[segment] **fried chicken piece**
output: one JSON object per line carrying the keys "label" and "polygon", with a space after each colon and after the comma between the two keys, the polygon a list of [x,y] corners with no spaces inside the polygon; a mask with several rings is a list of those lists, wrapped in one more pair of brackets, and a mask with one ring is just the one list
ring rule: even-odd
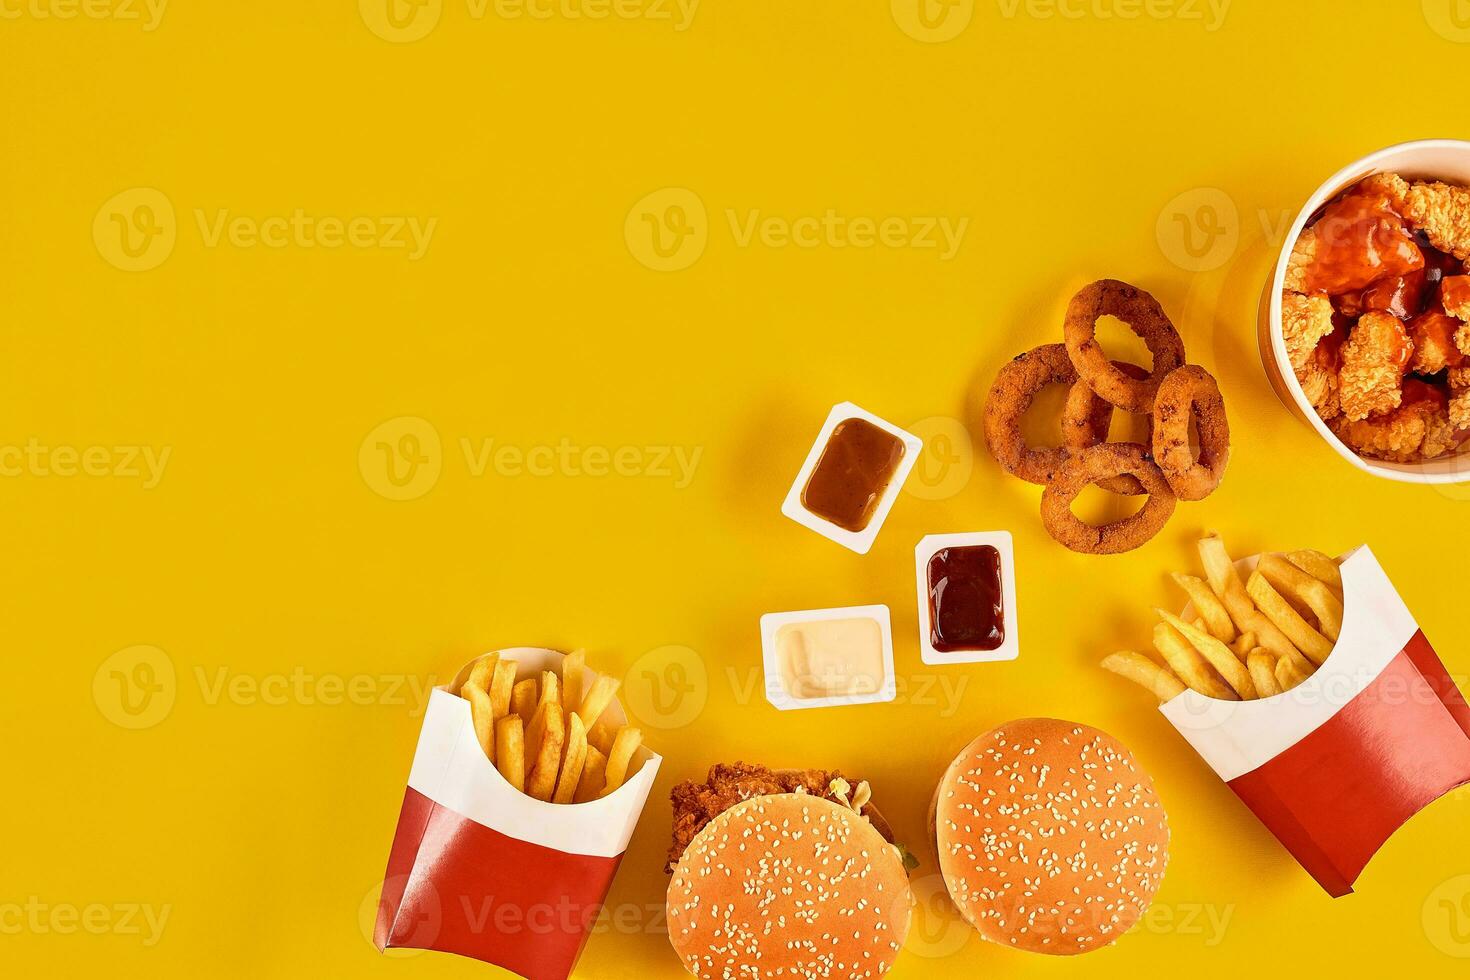
{"label": "fried chicken piece", "polygon": [[1470,387],[1453,393],[1448,403],[1448,416],[1452,424],[1458,429],[1470,429]]}
{"label": "fried chicken piece", "polygon": [[1470,260],[1470,189],[1437,182],[1417,182],[1409,189],[1404,198],[1403,211],[1416,228],[1424,233],[1435,247],[1454,256],[1462,261]]}
{"label": "fried chicken piece", "polygon": [[1441,408],[1426,418],[1426,430],[1424,440],[1420,450],[1421,457],[1425,459],[1433,459],[1447,454],[1457,449],[1463,441],[1463,430],[1454,424],[1447,408]]}
{"label": "fried chicken piece", "polygon": [[[733,764],[717,764],[710,768],[706,782],[702,784],[686,781],[674,786],[670,796],[673,807],[672,839],[666,871],[671,871],[691,841],[713,819],[743,801],[764,795],[802,793],[842,802],[834,792],[834,784],[844,780],[840,772],[824,770],[772,770],[763,766],[737,762]],[[860,811],[889,842],[893,842],[892,830],[869,803]]]}
{"label": "fried chicken piece", "polygon": [[1302,232],[1289,255],[1284,285],[1288,290],[1304,293],[1324,293],[1335,296],[1360,290],[1381,278],[1402,276],[1424,267],[1424,256],[1396,207],[1401,190],[1392,175],[1377,175],[1354,186],[1348,193],[1325,207],[1317,220]]}
{"label": "fried chicken piece", "polygon": [[1459,320],[1436,309],[1431,309],[1416,317],[1407,324],[1407,331],[1413,347],[1413,354],[1409,366],[1410,373],[1426,375],[1436,374],[1450,367],[1459,367],[1466,356],[1457,345],[1457,332],[1465,327]]}
{"label": "fried chicken piece", "polygon": [[1407,197],[1411,189],[1410,183],[1396,173],[1382,172],[1370,176],[1360,181],[1356,189],[1359,192],[1381,196],[1393,210],[1401,214],[1404,212]]}
{"label": "fried chicken piece", "polygon": [[1344,329],[1335,327],[1333,331],[1321,340],[1306,363],[1295,372],[1304,393],[1322,419],[1329,420],[1340,414],[1339,387],[1339,374],[1341,366],[1341,348],[1347,335]]}
{"label": "fried chicken piece", "polygon": [[1447,381],[1452,393],[1457,393],[1463,389],[1470,389],[1470,365],[1461,365],[1463,366],[1450,368],[1447,373]]}
{"label": "fried chicken piece", "polygon": [[1342,365],[1339,375],[1339,399],[1342,412],[1352,421],[1364,420],[1371,415],[1389,412],[1401,404],[1401,383],[1414,349],[1401,320],[1387,313],[1371,312],[1360,319],[1342,348]]}
{"label": "fried chicken piece", "polygon": [[1282,321],[1283,335],[1291,365],[1299,374],[1308,363],[1321,340],[1333,331],[1333,308],[1327,297],[1322,295],[1309,296],[1287,291],[1282,297]]}
{"label": "fried chicken piece", "polygon": [[1403,385],[1402,404],[1390,411],[1373,415],[1361,420],[1353,420],[1341,415],[1328,424],[1343,442],[1360,454],[1393,462],[1411,462],[1427,457],[1425,442],[1432,432],[1434,442],[1429,446],[1438,456],[1450,444],[1445,425],[1451,421],[1444,394],[1437,388],[1416,379],[1411,379]]}
{"label": "fried chicken piece", "polygon": [[1309,225],[1298,237],[1288,258],[1288,265],[1284,280],[1284,287],[1288,292],[1303,293],[1309,292],[1309,273],[1315,260],[1316,250],[1316,238],[1313,228]]}
{"label": "fried chicken piece", "polygon": [[1440,287],[1441,304],[1447,313],[1463,321],[1470,321],[1470,275],[1455,275],[1443,277]]}

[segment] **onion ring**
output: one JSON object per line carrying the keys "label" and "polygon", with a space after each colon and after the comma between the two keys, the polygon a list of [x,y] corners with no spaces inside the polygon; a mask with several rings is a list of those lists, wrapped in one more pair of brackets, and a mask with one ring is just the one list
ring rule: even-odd
{"label": "onion ring", "polygon": [[984,421],[986,443],[991,453],[1006,471],[1028,482],[1044,485],[1050,482],[1053,474],[1072,454],[1065,446],[1032,448],[1026,445],[1019,425],[1035,395],[1050,384],[1074,384],[1079,378],[1063,344],[1048,344],[1018,355],[1002,367],[995,379],[985,406]]}
{"label": "onion ring", "polygon": [[[1070,390],[1065,404],[1062,425],[1063,445],[1070,450],[1081,450],[1106,442],[1115,407],[1096,395],[1086,381],[1079,379]],[[1099,481],[1097,485],[1108,492],[1128,496],[1140,495],[1146,492],[1136,477],[1127,474]],[[1146,379],[1150,372],[1136,364],[1114,361],[1113,365],[1129,377],[1140,380]],[[1146,429],[1140,448],[1147,450],[1152,438],[1152,416],[1145,413]]]}
{"label": "onion ring", "polygon": [[[1058,470],[1042,495],[1041,514],[1046,530],[1056,540],[1071,550],[1087,554],[1117,554],[1135,549],[1154,537],[1164,526],[1174,511],[1176,499],[1163,473],[1141,446],[1129,443],[1105,443],[1074,453]],[[1139,512],[1120,521],[1100,526],[1088,525],[1072,512],[1071,505],[1080,492],[1089,484],[1126,473],[1137,478],[1150,496]]]}
{"label": "onion ring", "polygon": [[[1230,432],[1223,399],[1215,379],[1208,371],[1196,365],[1186,365],[1170,373],[1160,385],[1154,408],[1152,443],[1153,455],[1175,495],[1181,500],[1196,501],[1209,496],[1220,484],[1230,456]],[[1200,446],[1197,461],[1189,442],[1189,423],[1192,416],[1196,420]]]}
{"label": "onion ring", "polygon": [[[1185,355],[1182,339],[1160,305],[1149,293],[1121,281],[1105,279],[1086,285],[1070,301],[1064,324],[1066,347],[1078,373],[1099,397],[1116,406],[1138,414],[1151,411],[1157,390],[1164,377],[1184,363]],[[1129,377],[1111,363],[1095,338],[1095,322],[1103,315],[1111,315],[1125,322],[1144,342],[1153,357],[1152,371],[1142,380]]]}

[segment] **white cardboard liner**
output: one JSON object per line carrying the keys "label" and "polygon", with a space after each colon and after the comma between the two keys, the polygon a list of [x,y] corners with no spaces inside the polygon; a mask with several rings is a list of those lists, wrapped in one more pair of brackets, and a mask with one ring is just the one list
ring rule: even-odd
{"label": "white cardboard liner", "polygon": [[[964,664],[1015,660],[1019,654],[1019,645],[1013,539],[1009,531],[926,535],[916,545],[915,553],[918,605],[919,638],[922,662],[928,665]],[[967,650],[941,652],[934,649],[931,642],[931,614],[927,576],[927,565],[936,552],[951,547],[973,547],[986,545],[993,547],[999,552],[1004,613],[1002,645],[994,650]]]}
{"label": "white cardboard liner", "polygon": [[[469,702],[448,691],[458,689],[468,677],[470,665],[465,666],[452,684],[432,691],[407,785],[434,802],[484,826],[513,838],[574,854],[616,858],[626,850],[662,760],[644,745],[633,758],[638,769],[620,788],[604,798],[580,804],[551,804],[515,791],[485,755],[475,734]],[[541,648],[514,648],[498,651],[503,659],[518,661],[518,681],[552,668],[559,670],[564,654]],[[621,703],[615,697],[601,718],[614,725],[627,722]],[[584,674],[584,691],[598,675],[589,668]]]}
{"label": "white cardboard liner", "polygon": [[[782,505],[782,513],[790,519],[859,554],[868,552],[923,448],[923,440],[849,402],[844,402],[833,407],[805,460]],[[862,419],[882,429],[903,442],[905,451],[867,526],[860,532],[849,531],[819,517],[806,509],[801,500],[802,493],[837,425],[852,418]]]}
{"label": "white cardboard liner", "polygon": [[[890,613],[886,604],[869,605],[764,614],[761,619],[761,630],[766,699],[779,710],[792,710],[888,702],[896,698],[896,687]],[[775,636],[781,627],[790,624],[860,618],[876,620],[880,628],[885,676],[883,683],[877,691],[867,694],[800,699],[792,696],[785,688]]]}
{"label": "white cardboard liner", "polygon": [[1323,725],[1375,680],[1391,660],[1400,654],[1417,631],[1418,625],[1366,544],[1351,552],[1340,564],[1344,590],[1344,623],[1334,651],[1317,671],[1299,686],[1280,695],[1252,701],[1219,701],[1189,689],[1159,707],[1163,714],[1225,782],[1255,770]]}

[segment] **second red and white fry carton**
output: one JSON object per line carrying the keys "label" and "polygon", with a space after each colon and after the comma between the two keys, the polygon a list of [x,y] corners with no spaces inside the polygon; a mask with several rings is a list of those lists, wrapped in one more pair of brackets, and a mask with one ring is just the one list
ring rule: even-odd
{"label": "second red and white fry carton", "polygon": [[1411,816],[1441,796],[1470,781],[1470,708],[1370,549],[1362,545],[1341,561],[1345,611],[1341,634],[1329,659],[1296,689],[1266,699],[1238,702],[1218,701],[1189,690],[1162,705],[1161,712],[1330,895],[1345,896],[1373,854]]}
{"label": "second red and white fry carton", "polygon": [[[468,664],[449,686],[434,689],[426,712],[388,864],[376,922],[375,943],[381,950],[395,947],[440,950],[496,964],[532,980],[562,980],[569,976],[591,931],[654,782],[661,759],[644,746],[633,759],[637,769],[620,788],[604,798],[580,804],[560,805],[539,801],[516,791],[487,759],[475,735],[469,702],[455,695],[469,675]],[[518,680],[561,668],[562,654],[536,647],[499,650],[501,658],[518,661]],[[616,698],[601,718],[612,725],[627,720]],[[584,691],[598,675],[588,668],[584,681]]]}

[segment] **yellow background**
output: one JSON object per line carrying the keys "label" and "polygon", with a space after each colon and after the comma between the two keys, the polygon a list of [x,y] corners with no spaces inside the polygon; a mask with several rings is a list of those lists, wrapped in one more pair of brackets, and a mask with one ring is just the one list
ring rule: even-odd
{"label": "yellow background", "polygon": [[[1439,801],[1390,841],[1345,900],[1328,900],[1133,688],[1095,668],[1104,652],[1147,642],[1151,605],[1181,603],[1163,573],[1194,564],[1193,537],[1218,527],[1235,549],[1373,546],[1453,672],[1470,671],[1462,576],[1467,493],[1396,485],[1358,474],[1274,401],[1253,345],[1257,300],[1280,235],[1302,200],[1332,171],[1380,145],[1455,132],[1470,20],[1450,5],[1233,2],[1219,23],[1206,5],[961,3],[925,28],[905,3],[705,1],[686,26],[648,16],[540,19],[443,0],[395,31],[370,0],[169,4],[158,23],[66,13],[68,0],[2,0],[0,155],[0,445],[170,451],[155,487],[111,454],[109,475],[69,476],[29,463],[1,480],[7,649],[0,701],[8,793],[0,820],[0,970],[61,976],[486,977],[491,967],[442,954],[383,958],[365,937],[419,725],[406,685],[452,674],[472,653],[505,645],[583,646],[645,706],[681,676],[708,679],[642,720],[667,761],[610,899],[634,924],[595,935],[577,972],[586,977],[679,976],[679,966],[645,909],[661,907],[670,785],[724,759],[834,766],[869,779],[902,837],[919,846],[932,782],[966,739],[1016,715],[1054,714],[1114,731],[1155,774],[1174,826],[1173,862],[1149,924],[1110,950],[1065,963],[986,946],[929,912],[892,976],[1238,975],[1254,968],[1449,975],[1470,949],[1444,909],[1470,893],[1469,795]],[[897,423],[975,430],[978,399],[1005,357],[1059,337],[1060,312],[1073,289],[1107,275],[1151,289],[1227,392],[1236,439],[1227,483],[1140,551],[1114,559],[1068,554],[1040,530],[1037,489],[1002,477],[983,449],[946,471],[930,456],[867,557],[856,556],[779,516],[779,503],[830,405],[849,399]],[[887,602],[906,691],[896,704],[780,715],[759,696],[757,618],[767,610]],[[1023,654],[1018,663],[927,671],[918,660],[912,547],[923,533],[1003,528],[1015,532]],[[794,219],[831,210],[846,217],[970,219],[960,250],[740,244],[729,213]],[[202,229],[224,211],[256,221],[297,211],[319,218],[407,216],[438,221],[427,251],[210,243]],[[702,452],[693,478],[472,472],[462,440],[519,446],[676,447]],[[704,251],[678,271],[655,271],[635,204],[666,187],[690,190],[706,215],[684,213]],[[396,418],[430,425],[422,495],[395,501],[376,442],[408,446]],[[124,272],[113,214],[162,230],[153,269]],[[26,904],[95,911],[94,929],[6,927]],[[152,725],[131,731],[118,678],[152,683]],[[156,943],[113,908],[132,904],[169,913]],[[136,214],[136,187],[158,190],[174,213]]]}

